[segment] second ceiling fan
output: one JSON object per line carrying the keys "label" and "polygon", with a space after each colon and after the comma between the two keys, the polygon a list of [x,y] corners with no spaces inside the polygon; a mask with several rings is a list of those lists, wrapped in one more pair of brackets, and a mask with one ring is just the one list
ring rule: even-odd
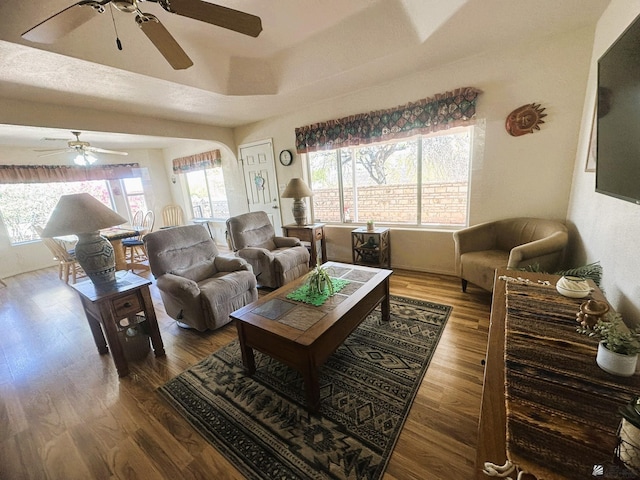
{"label": "second ceiling fan", "polygon": [[69,148],[37,150],[40,152],[48,152],[38,155],[39,157],[43,157],[65,153],[76,153],[74,159],[74,163],[81,166],[85,166],[93,164],[97,159],[94,154],[95,153],[112,154],[125,156],[129,153],[122,151],[109,150],[91,146],[89,142],[80,141],[79,137],[82,132],[74,131],[71,132],[77,139],[67,142]]}
{"label": "second ceiling fan", "polygon": [[199,0],[81,0],[39,23],[22,34],[22,38],[36,43],[52,43],[88,21],[97,14],[105,13],[105,5],[110,4],[118,10],[128,13],[136,13],[135,21],[145,34],[173,68],[177,70],[188,68],[193,65],[192,61],[169,32],[154,15],[142,12],[138,5],[144,1],[156,3],[168,12],[198,20],[254,37],[258,36],[262,30],[261,19],[254,15]]}

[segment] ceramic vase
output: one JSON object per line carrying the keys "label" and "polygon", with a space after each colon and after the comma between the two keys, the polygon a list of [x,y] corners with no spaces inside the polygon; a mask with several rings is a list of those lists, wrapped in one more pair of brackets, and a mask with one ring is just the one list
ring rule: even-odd
{"label": "ceramic vase", "polygon": [[87,275],[97,287],[109,287],[116,283],[115,272],[115,256],[113,247],[109,241],[96,232],[90,233],[77,233],[78,241],[75,247],[75,251],[76,259]]}
{"label": "ceramic vase", "polygon": [[614,375],[627,377],[633,375],[636,369],[638,354],[630,355],[620,354],[609,350],[604,346],[604,342],[602,340],[598,346],[596,362],[600,368],[609,373]]}

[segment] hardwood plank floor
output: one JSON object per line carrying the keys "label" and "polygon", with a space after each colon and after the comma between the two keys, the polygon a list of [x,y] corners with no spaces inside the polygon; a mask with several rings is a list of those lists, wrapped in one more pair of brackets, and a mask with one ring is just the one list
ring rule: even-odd
{"label": "hardwood plank floor", "polygon": [[[156,359],[151,353],[143,361],[131,362],[131,375],[119,380],[111,356],[98,354],[76,292],[58,279],[57,270],[50,268],[5,279],[6,285],[0,291],[0,480],[29,479],[197,479],[238,480],[244,477],[154,392],[157,387],[237,336],[233,323],[217,331],[202,333],[181,329],[165,312],[155,284],[151,289],[167,356]],[[483,375],[482,361],[485,356],[491,299],[490,294],[470,285],[466,294],[461,292],[459,280],[453,277],[396,270],[391,278],[392,294],[452,305],[453,310],[386,471],[385,480],[474,479],[474,464]]]}

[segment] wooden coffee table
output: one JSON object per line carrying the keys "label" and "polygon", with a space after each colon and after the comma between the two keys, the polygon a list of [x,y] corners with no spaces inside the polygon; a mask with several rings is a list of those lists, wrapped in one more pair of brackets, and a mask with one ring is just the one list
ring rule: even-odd
{"label": "wooden coffee table", "polygon": [[253,349],[257,350],[299,371],[304,379],[308,409],[315,412],[319,409],[320,401],[319,368],[365,318],[381,303],[382,320],[389,321],[389,279],[391,270],[331,262],[327,262],[323,267],[329,268],[332,276],[350,281],[345,288],[331,297],[321,307],[287,299],[287,295],[304,284],[305,278],[300,278],[276,290],[231,314],[231,318],[236,321],[243,362],[250,375],[256,370]]}

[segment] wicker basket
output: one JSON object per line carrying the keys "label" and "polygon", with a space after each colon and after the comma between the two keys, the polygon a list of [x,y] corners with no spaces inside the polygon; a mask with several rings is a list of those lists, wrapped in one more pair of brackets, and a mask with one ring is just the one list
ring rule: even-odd
{"label": "wicker basket", "polygon": [[125,358],[129,361],[136,361],[144,359],[150,351],[150,338],[145,328],[145,324],[140,322],[145,320],[143,316],[138,316],[137,321],[139,322],[117,332],[122,346]]}

